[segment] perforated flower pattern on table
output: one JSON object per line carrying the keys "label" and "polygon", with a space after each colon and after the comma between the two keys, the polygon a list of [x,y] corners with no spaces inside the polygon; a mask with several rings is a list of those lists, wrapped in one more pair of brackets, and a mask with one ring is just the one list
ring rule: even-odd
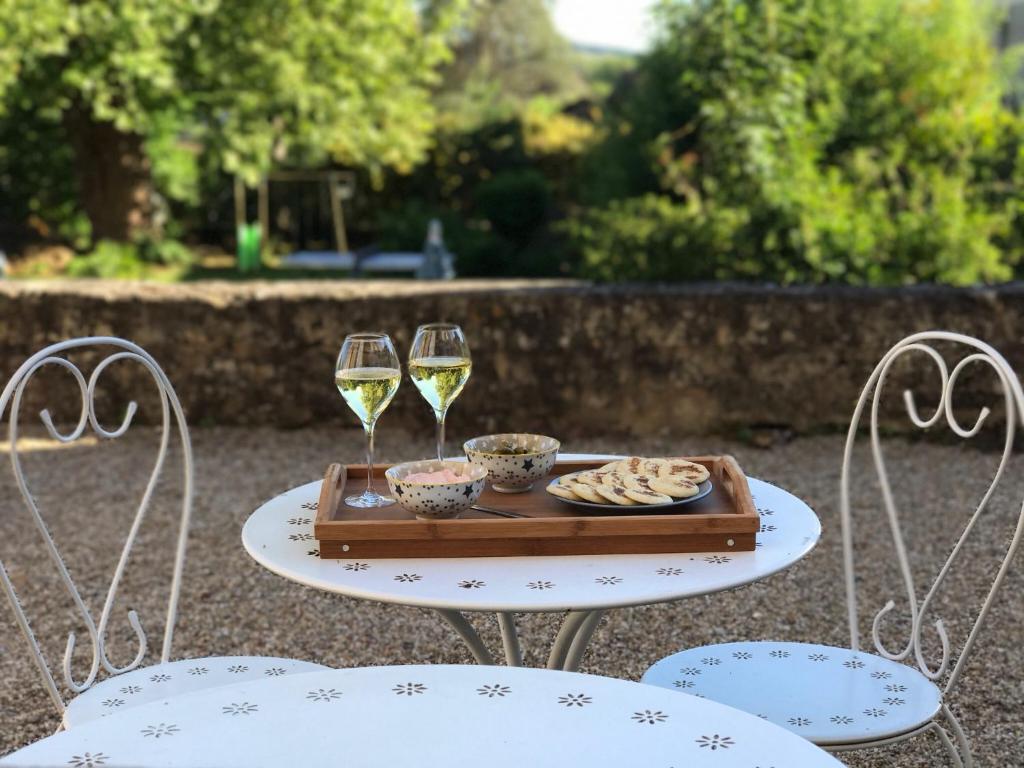
{"label": "perforated flower pattern on table", "polygon": [[[794,643],[751,642],[716,645],[684,651],[657,662],[644,676],[642,681],[672,690],[685,690],[763,717],[819,743],[842,744],[906,732],[938,710],[940,696],[937,688],[913,668],[866,653],[825,646]],[[785,697],[774,696],[771,692],[786,689]],[[721,660],[721,664],[708,664],[711,659]]]}
{"label": "perforated flower pattern on table", "polygon": [[[540,764],[557,751],[571,756],[586,748],[588,768],[621,768],[627,765],[659,766],[705,765],[703,755],[714,754],[713,768],[752,768],[759,765],[792,768],[839,768],[839,763],[810,743],[765,721],[702,700],[623,680],[521,668],[496,671],[489,667],[401,666],[331,670],[274,678],[255,678],[183,697],[170,697],[64,732],[8,757],[10,763],[78,766],[161,764],[174,767],[195,765],[201,749],[201,763],[236,768],[286,765],[331,766],[344,754],[344,762],[372,768],[419,764],[424,746],[417,734],[429,734],[432,762],[458,765],[460,756],[489,750],[488,768],[512,768]],[[298,733],[316,733],[316,739],[291,737]],[[398,717],[403,720],[403,732],[395,731]]]}
{"label": "perforated flower pattern on table", "polygon": [[80,755],[73,755],[67,763],[75,768],[96,768],[105,764],[109,757],[101,752],[96,753],[84,752]]}
{"label": "perforated flower pattern on table", "polygon": [[[78,728],[94,719],[140,707],[169,696],[186,695],[231,684],[264,677],[266,668],[277,668],[288,674],[296,674],[325,669],[322,665],[299,660],[270,657],[227,656],[180,660],[137,669],[104,679],[92,686],[87,692],[72,699],[65,711],[65,721],[69,729]],[[218,702],[218,707],[232,702]]]}
{"label": "perforated flower pattern on table", "polygon": [[503,697],[509,694],[511,690],[508,686],[496,684],[491,685],[484,685],[477,689],[477,691],[481,696],[485,696],[489,698],[499,697]]}
{"label": "perforated flower pattern on table", "polygon": [[247,715],[256,712],[259,708],[257,704],[253,704],[246,702],[240,703],[232,703],[223,707],[221,711],[225,714],[234,716],[241,715]]}

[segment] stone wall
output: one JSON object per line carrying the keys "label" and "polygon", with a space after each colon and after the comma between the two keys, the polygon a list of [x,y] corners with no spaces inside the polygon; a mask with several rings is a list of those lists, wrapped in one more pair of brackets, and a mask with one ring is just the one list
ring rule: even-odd
{"label": "stone wall", "polygon": [[[152,352],[171,378],[193,424],[269,424],[288,428],[320,423],[350,424],[353,420],[333,386],[333,365],[342,338],[350,331],[376,329],[391,332],[404,359],[416,324],[438,320],[457,322],[466,329],[474,359],[473,377],[449,416],[455,436],[499,430],[539,431],[556,435],[729,432],[760,424],[806,431],[845,426],[862,383],[886,348],[909,332],[938,328],[962,331],[988,339],[1020,368],[1024,368],[1024,287],[1015,285],[991,289],[910,288],[906,289],[792,288],[728,286],[593,286],[576,282],[526,281],[460,281],[454,284],[425,284],[403,281],[159,285],[81,281],[77,282],[0,282],[0,377],[5,381],[24,358],[47,343],[79,335],[119,335],[135,341]],[[428,408],[407,380],[381,423],[430,430]],[[104,410],[115,420],[127,396],[142,387],[126,365],[105,379]],[[962,403],[972,407],[988,397],[992,381],[978,376],[964,382]],[[57,399],[60,373],[53,370],[35,384],[31,406],[41,406],[42,391]],[[143,399],[141,417],[152,422],[159,413]],[[59,415],[75,419],[77,405],[65,405]],[[907,425],[894,415],[891,426]]]}

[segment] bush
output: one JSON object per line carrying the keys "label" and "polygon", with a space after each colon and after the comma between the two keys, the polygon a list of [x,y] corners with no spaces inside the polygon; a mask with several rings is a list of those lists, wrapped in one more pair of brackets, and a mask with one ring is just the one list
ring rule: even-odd
{"label": "bush", "polygon": [[568,226],[587,273],[607,280],[622,277],[649,279],[744,278],[790,282],[840,282],[883,284],[936,281],[958,284],[1009,279],[1021,252],[1019,216],[1020,120],[1001,103],[1003,87],[993,49],[993,14],[974,0],[776,0],[677,0],[660,5],[661,36],[623,92],[611,99],[614,116],[606,127],[607,138],[588,160],[587,199],[599,208],[576,216]]}
{"label": "bush", "polygon": [[585,276],[600,280],[709,280],[732,271],[731,266],[717,264],[716,256],[734,232],[727,230],[715,233],[712,221],[678,204],[668,196],[650,195],[612,202],[606,207],[592,209],[569,220],[564,228],[581,252],[580,272]]}
{"label": "bush", "polygon": [[423,248],[430,220],[435,218],[441,221],[445,246],[455,256],[456,270],[461,276],[478,275],[479,264],[487,260],[488,254],[502,249],[505,245],[498,237],[477,225],[473,226],[457,213],[417,201],[412,201],[390,211],[381,212],[378,216],[379,246],[384,250],[411,251],[419,252]]}
{"label": "bush", "polygon": [[134,243],[124,243],[108,240],[100,241],[91,253],[73,258],[67,269],[67,275],[74,277],[88,277],[130,279],[173,279],[182,275],[193,262],[193,254],[185,245],[173,240],[157,240],[143,238]]}
{"label": "bush", "polygon": [[[551,226],[572,205],[579,180],[578,166],[584,150],[593,143],[596,131],[591,122],[563,112],[559,100],[538,97],[525,104],[520,114],[504,114],[490,121],[475,121],[470,129],[449,119],[442,120],[428,161],[408,175],[390,174],[381,193],[373,196],[374,205],[387,210],[376,214],[378,243],[385,248],[420,249],[430,217],[442,220],[447,246],[456,255],[458,273],[467,276],[554,276],[571,274],[573,265],[563,239]],[[357,207],[354,219],[362,212]]]}
{"label": "bush", "polygon": [[74,258],[67,267],[68,276],[131,279],[143,279],[147,272],[146,266],[139,257],[135,245],[105,240],[99,242],[91,253]]}
{"label": "bush", "polygon": [[386,250],[421,250],[430,219],[437,218],[442,222],[446,247],[455,255],[457,272],[462,276],[539,276],[565,274],[571,270],[559,238],[548,227],[551,198],[550,188],[541,173],[530,170],[511,170],[502,172],[479,184],[466,212],[459,212],[439,205],[411,202],[378,215],[379,245]]}
{"label": "bush", "polygon": [[551,201],[550,189],[544,177],[534,169],[501,172],[479,186],[474,206],[477,217],[487,222],[494,232],[519,248],[524,248],[547,223]]}

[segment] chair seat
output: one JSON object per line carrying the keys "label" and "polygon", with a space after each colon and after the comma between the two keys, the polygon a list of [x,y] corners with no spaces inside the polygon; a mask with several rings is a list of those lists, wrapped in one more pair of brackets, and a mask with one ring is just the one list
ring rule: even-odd
{"label": "chair seat", "polygon": [[108,678],[94,685],[69,703],[62,719],[67,729],[125,708],[189,692],[270,676],[287,675],[327,669],[324,665],[286,658],[242,656],[218,656],[169,662],[140,668]]}
{"label": "chair seat", "polygon": [[697,695],[755,714],[823,746],[875,741],[906,733],[932,720],[941,706],[941,690],[916,669],[869,653],[816,644],[768,642],[743,642],[700,647],[676,653],[654,664],[644,675],[641,682]]}

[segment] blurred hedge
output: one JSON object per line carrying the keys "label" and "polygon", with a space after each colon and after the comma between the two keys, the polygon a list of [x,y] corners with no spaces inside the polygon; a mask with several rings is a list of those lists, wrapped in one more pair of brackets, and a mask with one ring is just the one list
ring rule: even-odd
{"label": "blurred hedge", "polygon": [[[462,44],[433,97],[434,115],[430,151],[419,165],[359,171],[358,193],[345,209],[353,246],[419,250],[431,218],[440,218],[461,276],[580,275],[601,280],[735,280],[871,284],[996,282],[1024,275],[1024,121],[1011,106],[1020,92],[1021,56],[993,49],[999,17],[988,0],[663,0],[658,7],[653,50],[634,61],[628,57],[586,58],[557,41],[541,1],[488,0],[477,8],[480,25]],[[154,119],[146,147],[161,202],[154,207],[169,245],[92,243],[88,223],[77,204],[73,164],[58,108],[37,105],[25,83],[8,88],[7,120],[0,122],[0,235],[11,253],[20,234],[3,230],[4,221],[27,222],[37,240],[66,242],[82,253],[67,267],[71,274],[109,276],[185,275],[190,262],[176,240],[194,243],[207,235],[231,247],[231,183],[199,135],[183,134],[177,121]]]}
{"label": "blurred hedge", "polygon": [[1009,279],[1021,253],[1021,119],[1003,104],[1004,80],[999,67],[1015,61],[998,59],[992,46],[996,18],[986,4],[967,0],[676,0],[659,6],[659,41],[611,101],[605,139],[588,158],[583,201],[593,207],[578,210],[565,228],[581,255],[584,274],[603,280],[729,278],[798,282],[834,281],[879,284],[936,281],[958,284]]}
{"label": "blurred hedge", "polygon": [[573,274],[576,267],[563,235],[553,226],[575,199],[581,154],[594,134],[590,123],[551,110],[549,106],[532,106],[519,114],[470,128],[443,127],[428,161],[408,175],[391,175],[378,195],[383,207],[376,215],[380,246],[385,249],[419,249],[423,243],[429,219],[437,218],[443,223],[446,247],[456,256],[457,271],[464,276],[540,276]]}

